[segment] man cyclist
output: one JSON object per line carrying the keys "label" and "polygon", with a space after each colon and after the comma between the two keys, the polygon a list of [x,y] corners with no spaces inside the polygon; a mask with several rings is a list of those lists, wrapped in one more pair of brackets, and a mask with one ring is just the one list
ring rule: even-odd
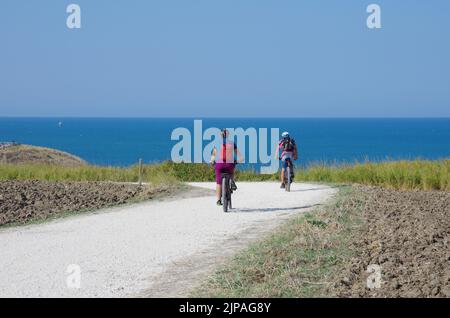
{"label": "man cyclist", "polygon": [[222,173],[229,173],[231,176],[231,190],[233,191],[238,190],[234,181],[234,171],[236,163],[236,155],[240,161],[242,161],[242,157],[235,143],[227,139],[229,135],[228,131],[226,129],[222,129],[221,134],[222,139],[222,143],[220,147],[219,156],[216,147],[213,150],[210,162],[214,164],[216,179],[216,187],[217,205],[222,205],[221,196],[222,198]]}
{"label": "man cyclist", "polygon": [[[280,179],[281,179],[281,184],[280,188],[285,188],[285,170],[288,164],[286,159],[290,159],[291,163],[293,163],[293,161],[298,159],[298,150],[297,145],[294,139],[290,137],[289,132],[282,132],[282,138],[279,142],[277,150],[275,155],[277,159],[282,161],[282,167]],[[291,180],[294,176],[292,168]],[[279,155],[280,149],[281,151],[281,155]]]}

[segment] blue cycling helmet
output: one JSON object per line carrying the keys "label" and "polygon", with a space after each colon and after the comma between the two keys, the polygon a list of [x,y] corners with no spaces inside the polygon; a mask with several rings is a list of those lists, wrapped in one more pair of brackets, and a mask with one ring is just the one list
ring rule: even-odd
{"label": "blue cycling helmet", "polygon": [[284,138],[289,137],[289,132],[286,131],[282,133],[281,136]]}

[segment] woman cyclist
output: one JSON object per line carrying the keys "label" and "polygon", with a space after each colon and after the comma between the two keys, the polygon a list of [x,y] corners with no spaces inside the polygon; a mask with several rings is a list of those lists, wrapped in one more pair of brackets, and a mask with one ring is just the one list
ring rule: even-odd
{"label": "woman cyclist", "polygon": [[217,205],[222,205],[221,196],[222,198],[222,173],[227,173],[231,175],[231,190],[233,191],[237,189],[234,180],[234,171],[236,163],[236,155],[240,163],[242,160],[241,154],[237,148],[236,144],[228,139],[229,134],[227,130],[223,129],[221,132],[222,142],[219,152],[215,147],[213,150],[211,161],[214,165],[216,178],[216,187]]}
{"label": "woman cyclist", "polygon": [[[294,139],[290,137],[289,132],[282,132],[282,138],[279,142],[277,150],[275,154],[276,158],[282,161],[282,168],[280,177],[281,183],[280,188],[285,188],[285,182],[286,184],[285,175],[285,171],[288,165],[287,160],[289,159],[293,165],[293,161],[298,159],[298,148],[296,143]],[[291,178],[293,178],[293,170],[291,170]],[[280,151],[281,151],[281,155],[279,156]]]}

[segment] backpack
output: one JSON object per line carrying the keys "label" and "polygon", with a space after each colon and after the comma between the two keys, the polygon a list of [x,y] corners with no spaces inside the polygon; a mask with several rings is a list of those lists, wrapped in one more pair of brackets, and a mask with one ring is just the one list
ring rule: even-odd
{"label": "backpack", "polygon": [[282,144],[282,148],[284,152],[294,152],[295,146],[295,141],[289,137],[288,137],[284,139],[283,138]]}

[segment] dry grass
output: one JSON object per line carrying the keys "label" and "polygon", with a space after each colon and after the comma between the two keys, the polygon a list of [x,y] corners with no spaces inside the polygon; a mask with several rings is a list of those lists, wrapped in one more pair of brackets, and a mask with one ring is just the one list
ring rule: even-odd
{"label": "dry grass", "polygon": [[[445,190],[450,190],[450,160],[431,161],[421,160],[413,161],[398,161],[335,166],[314,165],[306,169],[296,169],[296,181],[314,181],[332,183],[356,183],[396,189]],[[24,165],[0,164],[0,180],[32,180],[65,181],[112,181],[135,182],[139,179],[137,166],[127,167],[105,167],[86,165],[87,166],[66,167],[58,165],[40,164],[28,164]],[[163,182],[167,180],[184,182],[191,181],[215,181],[214,171],[210,165],[202,164],[164,162],[159,164],[144,165],[143,170],[144,181],[155,182]],[[279,174],[267,175],[261,175],[254,171],[238,169],[236,176],[237,181],[255,181],[278,180]]]}
{"label": "dry grass", "polygon": [[341,190],[337,200],[332,204],[319,208],[313,213],[298,216],[264,241],[252,246],[246,251],[240,254],[229,264],[214,274],[209,281],[194,292],[192,296],[205,297],[314,297],[323,295],[326,286],[333,271],[350,258],[351,252],[345,246],[355,229],[361,226],[360,210],[354,208],[362,205],[357,195],[351,193],[351,189],[347,187]]}
{"label": "dry grass", "polygon": [[3,164],[52,164],[69,167],[86,165],[86,162],[78,157],[65,152],[49,148],[26,145],[13,145],[0,148],[0,162]]}

